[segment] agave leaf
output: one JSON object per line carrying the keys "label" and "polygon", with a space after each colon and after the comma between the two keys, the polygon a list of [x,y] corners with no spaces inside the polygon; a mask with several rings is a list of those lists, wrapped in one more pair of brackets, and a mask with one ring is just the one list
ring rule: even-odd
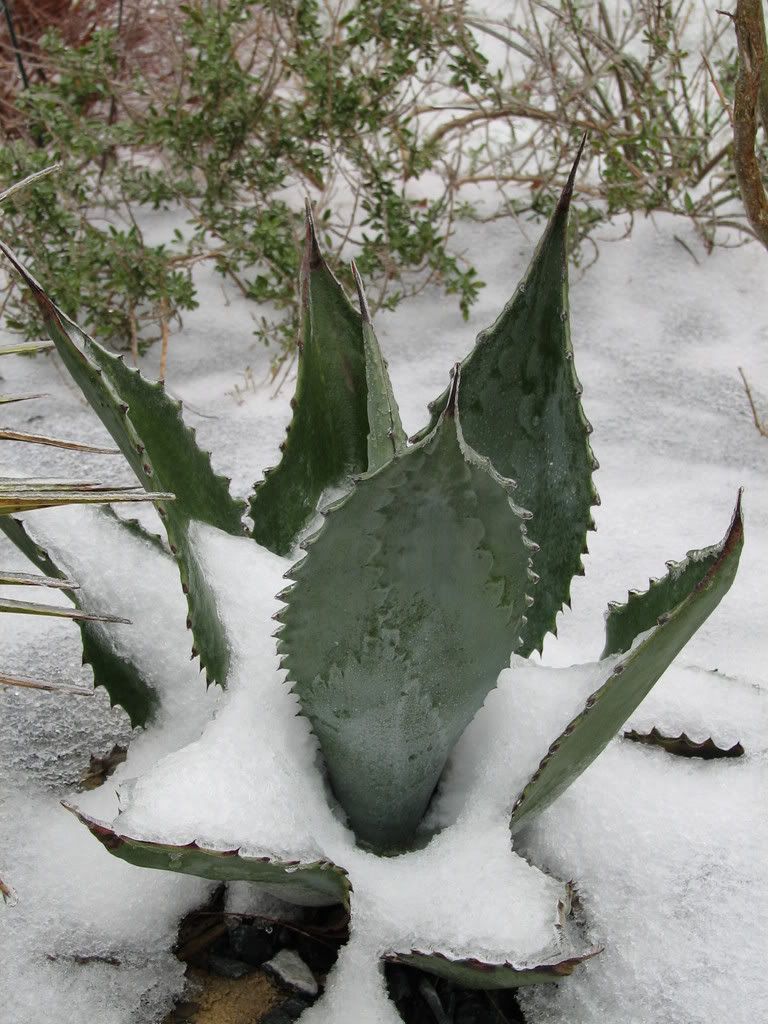
{"label": "agave leaf", "polygon": [[[102,686],[107,690],[112,705],[119,704],[129,715],[132,726],[145,725],[151,720],[159,706],[159,699],[156,691],[144,678],[135,664],[116,650],[110,636],[100,625],[91,621],[79,622],[83,652],[83,663],[91,665],[95,686]],[[50,577],[64,579],[65,575],[42,546],[37,543],[20,520],[9,517],[0,517],[0,528],[22,553],[26,555],[36,567]],[[77,594],[69,594],[70,598],[77,607],[79,598]]]}
{"label": "agave leaf", "polygon": [[649,589],[644,592],[630,591],[626,603],[611,603],[606,614],[606,642],[601,658],[628,651],[638,635],[652,628],[661,616],[670,612],[707,574],[720,556],[721,545],[713,545],[702,549],[689,551],[681,562],[667,561],[668,572],[663,578],[650,580]]}
{"label": "agave leaf", "polygon": [[52,692],[58,692],[73,695],[93,695],[94,690],[83,687],[62,684],[0,674],[0,684],[11,687],[37,689]]}
{"label": "agave leaf", "polygon": [[607,672],[606,682],[588,698],[584,709],[553,743],[534,774],[517,799],[512,811],[511,826],[513,833],[533,814],[541,811],[560,795],[594,760],[616,734],[680,651],[717,606],[734,581],[743,544],[743,521],[740,494],[730,527],[719,547],[717,556],[701,579],[688,578],[689,588],[677,605],[660,617],[656,626]]}
{"label": "agave leaf", "polygon": [[56,578],[6,570],[0,570],[0,585],[37,586],[69,590],[79,589],[79,583],[66,578]]}
{"label": "agave leaf", "polygon": [[598,954],[601,950],[596,948],[579,955],[547,960],[541,963],[528,966],[509,963],[490,963],[474,958],[454,959],[439,952],[426,952],[415,950],[405,953],[389,953],[382,958],[387,962],[415,967],[465,988],[487,990],[509,989],[526,985],[558,981],[571,974],[578,965]]}
{"label": "agave leaf", "polygon": [[32,510],[66,505],[155,501],[172,502],[175,495],[165,492],[149,492],[136,488],[124,488],[95,483],[71,483],[65,482],[56,486],[33,480],[18,482],[0,478],[0,516],[15,514]]}
{"label": "agave leaf", "polygon": [[[554,632],[557,612],[569,601],[572,576],[583,573],[581,557],[586,551],[586,533],[594,526],[589,506],[600,503],[590,477],[597,464],[587,438],[591,430],[580,403],[581,388],[574,369],[569,324],[567,242],[568,214],[581,147],[568,181],[523,280],[495,323],[479,335],[475,347],[462,363],[462,422],[466,440],[477,452],[490,458],[498,473],[518,483],[517,501],[532,513],[528,536],[541,548],[535,564],[540,580],[523,634],[522,656],[542,647],[546,632]],[[430,406],[433,424],[444,401],[443,396]]]}
{"label": "agave leaf", "polygon": [[120,454],[119,449],[100,447],[79,442],[23,432],[10,429],[0,429],[0,440],[18,441],[43,445],[52,446],[75,451],[97,454]]}
{"label": "agave leaf", "polygon": [[319,861],[307,863],[281,861],[271,857],[255,857],[243,855],[237,849],[226,851],[205,849],[193,842],[182,846],[139,840],[118,834],[108,826],[64,803],[65,807],[78,818],[111,854],[133,865],[183,873],[218,881],[250,881],[275,896],[288,902],[306,906],[328,906],[341,903],[348,908],[351,888],[347,874],[343,869],[328,861]]}
{"label": "agave leaf", "polygon": [[77,608],[73,609],[61,606],[10,599],[0,598],[0,613],[28,614],[46,617],[58,617],[67,618],[79,621],[106,622],[113,623],[130,624],[130,620],[123,618],[105,614],[87,612]]}
{"label": "agave leaf", "polygon": [[[277,616],[283,623],[278,646],[301,705],[319,739],[335,793],[359,838],[378,849],[394,849],[409,841],[421,819],[453,744],[476,712],[517,644],[531,585],[530,552],[520,512],[509,499],[513,487],[465,445],[457,415],[458,367],[448,402],[432,436],[360,480],[352,492],[329,512],[323,529],[308,543],[308,556],[288,573],[297,582],[283,593],[288,605]],[[344,566],[343,584],[339,585],[339,566]]]}
{"label": "agave leaf", "polygon": [[363,284],[353,260],[351,267],[357,290],[362,320],[362,332],[365,355],[369,432],[367,448],[367,468],[369,473],[379,469],[405,448],[407,440],[400,418],[399,412],[389,377],[386,363],[383,357],[375,334]]}
{"label": "agave leaf", "polygon": [[293,416],[278,467],[266,471],[264,480],[257,484],[249,506],[254,522],[253,537],[261,544],[281,555],[290,552],[297,536],[315,512],[323,491],[339,485],[368,468],[368,437],[390,427],[378,424],[380,405],[374,395],[392,392],[373,332],[364,340],[361,319],[320,253],[310,206],[307,202],[306,240],[301,277],[302,317],[302,338],[299,345],[298,373]]}
{"label": "agave leaf", "polygon": [[190,624],[202,667],[206,667],[209,678],[224,683],[231,653],[214,597],[189,540],[189,522],[197,519],[234,535],[242,532],[241,517],[244,506],[230,497],[227,479],[214,473],[209,456],[197,447],[193,430],[185,426],[181,414],[181,404],[168,396],[162,382],[153,383],[88,337],[54,303],[7,246],[0,242],[1,248],[32,291],[63,362],[147,490],[161,489],[176,496],[172,506],[161,502],[157,507],[167,531],[170,547],[179,564],[182,586],[187,596]]}
{"label": "agave leaf", "polygon": [[43,342],[21,342],[6,346],[0,347],[0,356],[4,355],[21,354],[32,354],[54,348],[53,342],[49,341]]}
{"label": "agave leaf", "polygon": [[689,758],[695,757],[707,760],[741,757],[745,754],[744,748],[739,741],[727,748],[719,746],[710,736],[702,742],[697,742],[689,738],[685,732],[677,736],[666,736],[654,727],[649,733],[642,733],[635,730],[624,731],[624,738],[639,743],[652,746],[657,746],[674,755]]}

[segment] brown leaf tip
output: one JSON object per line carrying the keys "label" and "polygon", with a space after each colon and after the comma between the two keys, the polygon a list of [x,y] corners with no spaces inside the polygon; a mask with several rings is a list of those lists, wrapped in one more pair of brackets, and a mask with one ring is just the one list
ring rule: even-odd
{"label": "brown leaf tip", "polygon": [[458,398],[461,370],[461,364],[457,362],[454,366],[451,372],[451,382],[448,396],[444,412],[444,417],[454,418],[456,414],[458,402]]}
{"label": "brown leaf tip", "polygon": [[309,269],[316,269],[321,266],[323,261],[317,237],[316,227],[311,202],[308,196],[305,200],[306,227],[305,244],[305,262]]}
{"label": "brown leaf tip", "polygon": [[353,258],[350,265],[357,292],[361,315],[364,323],[371,324],[372,320],[366,296],[364,290],[363,283],[355,262]]}

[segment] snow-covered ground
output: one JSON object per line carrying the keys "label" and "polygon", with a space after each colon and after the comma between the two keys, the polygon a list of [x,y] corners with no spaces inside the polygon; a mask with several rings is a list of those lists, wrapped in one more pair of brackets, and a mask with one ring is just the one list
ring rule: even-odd
{"label": "snow-covered ground", "polygon": [[[755,431],[737,369],[742,366],[768,416],[768,309],[764,286],[768,257],[756,244],[693,259],[673,236],[700,250],[681,222],[660,218],[639,223],[630,239],[604,245],[598,262],[571,282],[572,334],[586,413],[593,425],[600,497],[585,577],[573,582],[573,609],[559,616],[559,639],[548,638],[542,661],[555,667],[594,660],[602,649],[604,606],[663,572],[665,560],[721,539],[740,485],[745,487],[747,541],[734,588],[630,721],[634,726],[745,745],[746,756],[735,760],[685,760],[619,739],[528,831],[523,852],[558,879],[576,881],[594,941],[605,950],[562,982],[528,992],[525,1005],[534,1024],[754,1023],[768,999],[764,962],[768,891],[765,880],[766,678],[764,566],[768,555],[768,442]],[[120,1024],[156,1021],[183,985],[183,968],[170,953],[180,915],[203,901],[211,886],[198,879],[132,868],[112,858],[61,806],[89,759],[128,734],[127,718],[102,693],[87,699],[2,689],[0,693],[0,874],[20,894],[17,907],[0,909],[0,987],[7,1024],[62,1018]],[[514,774],[504,792],[503,761],[491,754],[520,721],[547,746],[554,726],[527,668],[516,688],[507,672],[458,747],[452,773],[474,800],[443,803],[443,814],[458,823],[421,853],[423,889],[406,890],[395,860],[382,869],[357,850],[327,808],[312,768],[313,747],[287,700],[272,691],[273,714],[296,742],[296,754],[274,758],[286,817],[262,823],[271,836],[290,832],[302,852],[315,848],[348,863],[358,895],[358,932],[342,955],[324,1012],[318,1006],[306,1019],[390,1024],[374,959],[382,944],[430,939],[459,954],[473,942],[516,944],[526,917],[531,951],[550,928],[506,843],[503,809],[516,796]],[[46,511],[30,517],[38,531],[92,579],[90,593],[102,608],[134,620],[119,633],[172,688],[175,714],[133,741],[129,761],[99,790],[72,798],[90,814],[113,819],[118,785],[127,831],[149,835],[170,817],[174,841],[204,838],[211,844],[257,843],[265,779],[247,773],[266,762],[247,748],[242,730],[263,728],[246,674],[222,699],[190,666],[184,604],[169,565],[167,579],[141,543],[116,544],[116,527],[94,512]],[[187,402],[186,418],[241,495],[275,461],[289,414],[290,380],[275,398],[266,382],[234,399],[247,366],[258,383],[266,381],[270,355],[251,338],[251,309],[215,280],[200,277],[201,306],[171,343],[168,388]],[[449,369],[499,311],[525,268],[541,226],[500,223],[461,226],[458,238],[488,284],[466,325],[451,300],[428,292],[376,321],[407,431],[424,425],[426,403],[443,389]],[[3,409],[6,424],[100,442],[105,432],[52,358],[4,360],[2,391],[47,391],[49,398]],[[79,633],[72,624],[6,616],[0,625],[4,669],[74,682],[90,678],[79,666]],[[123,476],[119,460],[96,456],[79,459],[46,449],[5,443],[2,473]],[[256,632],[250,657],[262,660],[260,685],[279,685],[263,641],[267,628]],[[23,568],[23,559],[2,538],[0,565]],[[283,564],[269,559],[252,571],[275,583]],[[147,785],[128,781],[149,772],[161,784],[150,800]],[[272,611],[271,592],[264,594],[255,619]],[[481,823],[473,831],[458,827],[471,811]],[[381,883],[388,870],[391,899],[381,904]],[[490,795],[478,784],[482,752]],[[562,687],[559,675],[538,670],[540,679]],[[143,362],[148,375],[157,367],[155,350]],[[289,785],[295,772],[307,795]],[[528,685],[529,711],[519,702]]]}

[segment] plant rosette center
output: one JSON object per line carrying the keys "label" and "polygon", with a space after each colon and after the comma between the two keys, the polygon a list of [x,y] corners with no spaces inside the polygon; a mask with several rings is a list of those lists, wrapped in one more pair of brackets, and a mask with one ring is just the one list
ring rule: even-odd
{"label": "plant rosette center", "polygon": [[[521,790],[546,751],[548,738],[559,733],[595,687],[596,674],[605,674],[605,664],[581,667],[578,678],[568,671],[544,668],[517,656],[460,742],[427,823],[441,830],[420,848],[395,856],[381,856],[360,847],[336,807],[318,770],[319,748],[278,665],[271,621],[281,602],[269,596],[277,592],[290,562],[245,539],[231,537],[211,527],[197,525],[193,535],[230,638],[236,637],[228,683],[214,717],[199,739],[164,758],[125,791],[109,849],[120,857],[119,837],[159,842],[167,848],[167,868],[182,870],[192,843],[203,850],[225,852],[243,861],[231,877],[248,878],[248,859],[292,862],[297,880],[303,866],[325,863],[343,866],[350,885],[351,935],[332,974],[328,991],[306,1020],[352,1021],[364,992],[366,1022],[400,1020],[386,994],[382,968],[383,958],[407,958],[416,952],[440,955],[450,961],[470,960],[524,973],[568,972],[569,964],[593,952],[580,936],[577,949],[562,927],[567,887],[510,851],[509,817],[512,797]],[[141,864],[141,850],[126,851],[126,859]]]}

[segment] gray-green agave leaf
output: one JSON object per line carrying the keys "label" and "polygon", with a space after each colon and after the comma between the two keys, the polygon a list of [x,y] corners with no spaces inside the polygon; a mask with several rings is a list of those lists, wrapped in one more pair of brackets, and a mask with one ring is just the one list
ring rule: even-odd
{"label": "gray-green agave leaf", "polygon": [[465,443],[459,418],[460,373],[458,366],[444,410],[430,436],[358,481],[353,491],[329,511],[323,529],[307,544],[307,557],[291,570],[278,647],[300,703],[320,741],[333,788],[359,838],[380,850],[400,847],[414,836],[452,747],[487,695],[520,639],[533,578],[530,568],[531,545],[525,536],[524,513],[512,503],[513,482],[504,479]]}

